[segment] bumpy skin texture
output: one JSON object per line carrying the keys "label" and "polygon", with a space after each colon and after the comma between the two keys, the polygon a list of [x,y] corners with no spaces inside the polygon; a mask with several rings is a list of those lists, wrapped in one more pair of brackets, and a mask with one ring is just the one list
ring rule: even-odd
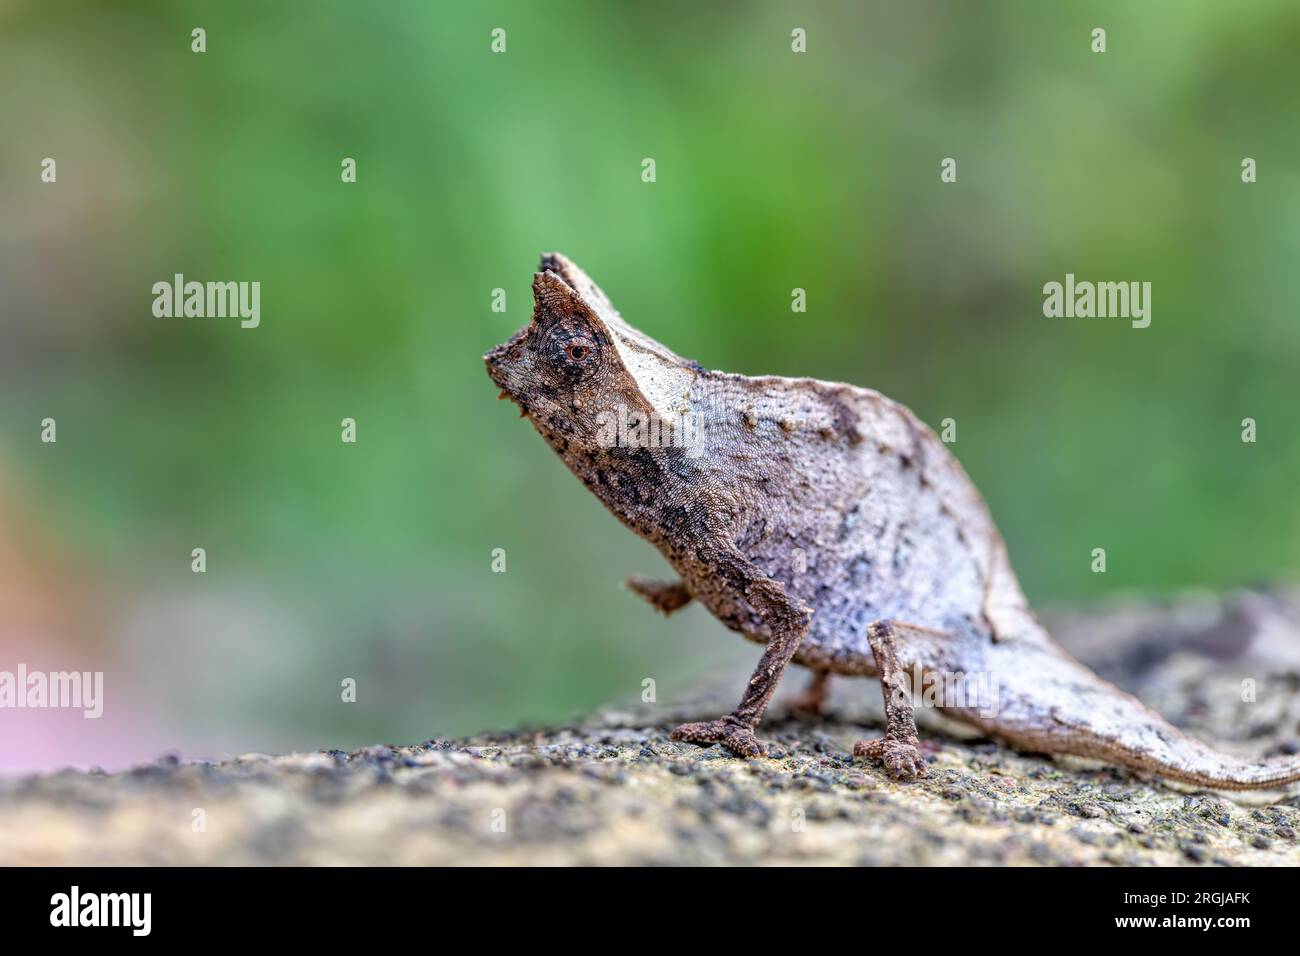
{"label": "bumpy skin texture", "polygon": [[[533,322],[485,357],[489,375],[579,478],[624,524],[656,546],[681,578],[674,583],[632,579],[629,586],[666,614],[696,599],[728,627],[765,647],[737,710],[716,720],[684,725],[673,733],[680,740],[723,744],[744,757],[764,752],[753,731],[790,660],[821,673],[880,678],[888,726],[882,740],[860,742],[854,753],[881,761],[899,777],[923,772],[908,684],[980,673],[997,684],[996,709],[964,699],[940,701],[945,712],[1026,750],[1097,758],[1192,783],[1228,789],[1276,787],[1300,778],[1300,759],[1249,763],[1211,751],[1073,660],[1038,624],[1017,582],[1002,540],[978,491],[943,442],[908,409],[872,390],[806,378],[750,377],[707,370],[673,353],[623,321],[597,285],[562,254],[548,254],[535,277]],[[638,418],[674,423],[690,420],[690,442],[673,442],[664,428],[656,442],[623,435],[611,442],[609,422]],[[809,697],[824,697],[823,683]]]}

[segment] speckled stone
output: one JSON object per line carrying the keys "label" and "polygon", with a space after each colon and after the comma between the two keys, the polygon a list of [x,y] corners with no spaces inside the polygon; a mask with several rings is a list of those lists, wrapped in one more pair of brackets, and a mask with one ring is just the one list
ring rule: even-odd
{"label": "speckled stone", "polygon": [[[856,739],[879,734],[878,687],[862,681],[836,681],[827,719],[798,718],[778,703],[760,730],[769,756],[744,762],[723,749],[672,742],[667,732],[680,721],[721,714],[739,685],[733,677],[691,702],[607,711],[572,726],[391,746],[279,756],[247,754],[217,763],[187,762],[172,755],[124,773],[72,772],[0,780],[0,864],[547,864],[1300,865],[1300,799],[1292,793],[1223,794],[1172,784],[1093,764],[1016,754],[999,745],[967,736],[929,711],[919,714],[929,773],[919,782],[900,783],[850,753]],[[1268,725],[1271,739],[1297,737],[1295,691],[1300,672],[1300,619],[1289,600],[1252,594],[1226,599],[1254,607],[1253,637],[1235,637],[1231,654],[1211,636],[1231,614],[1195,619],[1208,636],[1193,642],[1186,622],[1160,607],[1102,609],[1052,622],[1080,657],[1214,744],[1257,753],[1269,745],[1256,732]],[[1256,701],[1245,707],[1221,686],[1235,687],[1243,674],[1256,681]],[[195,809],[204,811],[205,830],[194,829]]]}

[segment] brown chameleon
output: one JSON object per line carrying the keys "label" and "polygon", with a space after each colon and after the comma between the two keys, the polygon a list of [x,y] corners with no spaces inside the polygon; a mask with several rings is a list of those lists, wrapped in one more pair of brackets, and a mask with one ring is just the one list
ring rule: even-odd
{"label": "brown chameleon", "polygon": [[980,675],[996,687],[995,701],[939,693],[934,702],[943,712],[1028,752],[1082,755],[1204,786],[1231,789],[1275,787],[1300,779],[1300,758],[1250,762],[1223,755],[1178,730],[1134,698],[1096,676],[1059,647],[1038,623],[1010,565],[1005,546],[979,493],[944,443],[907,408],[872,390],[808,378],[754,377],[711,371],[677,355],[622,320],[603,291],[565,256],[548,254],[533,279],[535,306],[531,323],[484,357],[489,375],[580,479],[623,523],[657,547],[680,577],[662,584],[633,577],[628,585],[665,614],[696,599],[725,625],[765,647],[736,710],[720,718],[677,727],[672,738],[702,744],[720,743],[744,758],[764,753],[754,731],[790,661],[815,672],[807,701],[819,704],[830,674],[879,678],[887,717],[884,736],[856,744],[854,755],[881,760],[896,776],[911,777],[924,771],[912,708],[917,685],[953,689],[956,679]]}

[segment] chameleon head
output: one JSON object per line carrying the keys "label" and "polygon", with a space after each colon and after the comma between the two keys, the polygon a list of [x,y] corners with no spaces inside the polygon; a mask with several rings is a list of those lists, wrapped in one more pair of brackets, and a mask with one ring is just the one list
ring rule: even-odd
{"label": "chameleon head", "polygon": [[[624,447],[644,434],[628,423],[680,421],[689,411],[688,394],[698,366],[681,358],[623,321],[603,291],[580,269],[560,253],[545,254],[532,282],[535,305],[531,323],[485,356],[488,374],[501,390],[501,397],[512,399],[549,442],[564,454],[587,452],[600,448]],[[661,429],[650,432],[661,440],[669,433]]]}
{"label": "chameleon head", "polygon": [[576,451],[598,446],[608,430],[604,425],[619,413],[619,407],[638,404],[641,399],[621,362],[609,330],[591,305],[556,272],[546,267],[533,280],[535,306],[531,323],[484,356],[489,376],[501,390],[501,397],[513,400],[548,440]]}

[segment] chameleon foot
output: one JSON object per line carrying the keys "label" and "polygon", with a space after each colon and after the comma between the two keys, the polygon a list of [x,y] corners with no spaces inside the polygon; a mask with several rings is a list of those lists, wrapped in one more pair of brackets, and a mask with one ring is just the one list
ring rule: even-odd
{"label": "chameleon foot", "polygon": [[887,738],[859,740],[854,747],[854,756],[880,761],[886,766],[894,777],[901,779],[912,779],[925,775],[925,769],[918,748],[911,743]]}
{"label": "chameleon foot", "polygon": [[746,758],[760,757],[764,755],[765,749],[758,741],[750,728],[732,717],[728,716],[716,720],[683,724],[672,731],[671,738],[675,740],[699,744],[721,743],[738,756]]}

